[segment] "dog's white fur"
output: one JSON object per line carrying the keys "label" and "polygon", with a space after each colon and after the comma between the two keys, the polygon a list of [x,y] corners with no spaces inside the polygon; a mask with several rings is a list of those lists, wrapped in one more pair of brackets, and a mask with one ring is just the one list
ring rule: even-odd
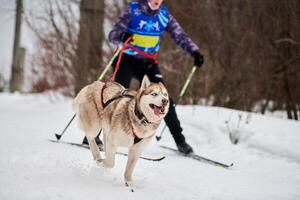
{"label": "dog's white fur", "polygon": [[[115,155],[118,147],[129,147],[128,158],[124,176],[126,184],[132,181],[132,174],[137,161],[142,152],[155,134],[155,132],[164,116],[167,114],[169,106],[168,95],[166,88],[160,83],[150,83],[149,78],[145,76],[140,87],[139,91],[129,91],[128,94],[133,95],[133,98],[123,97],[112,101],[107,107],[103,108],[102,103],[107,101],[126,89],[116,82],[103,82],[97,81],[83,88],[78,94],[74,100],[73,107],[77,114],[80,128],[85,133],[94,159],[99,163],[103,163],[103,165],[110,168],[114,166],[115,162]],[[105,158],[102,158],[97,145],[94,139],[102,128],[104,135],[103,134]],[[134,145],[134,136],[134,133],[143,140]],[[146,123],[136,115],[136,111],[140,112],[147,120]],[[101,92],[103,88],[103,94]]]}

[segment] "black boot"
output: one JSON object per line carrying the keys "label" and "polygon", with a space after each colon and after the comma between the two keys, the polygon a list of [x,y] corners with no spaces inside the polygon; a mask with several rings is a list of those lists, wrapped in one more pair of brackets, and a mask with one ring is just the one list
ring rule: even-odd
{"label": "black boot", "polygon": [[193,153],[193,150],[191,146],[184,141],[182,142],[176,143],[176,145],[178,149],[178,151],[182,153],[187,155],[188,154]]}

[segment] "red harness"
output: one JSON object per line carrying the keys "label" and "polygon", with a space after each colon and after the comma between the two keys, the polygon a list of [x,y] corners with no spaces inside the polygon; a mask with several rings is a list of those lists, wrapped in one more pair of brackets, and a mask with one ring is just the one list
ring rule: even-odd
{"label": "red harness", "polygon": [[129,37],[123,44],[119,53],[117,62],[115,68],[115,69],[112,76],[111,76],[110,80],[114,81],[116,76],[116,74],[119,69],[120,64],[121,60],[124,50],[129,49],[133,50],[139,54],[140,55],[150,59],[154,61],[154,63],[157,63],[158,57],[158,53],[152,54],[141,51],[141,50],[134,47],[128,44],[128,42],[133,38]]}
{"label": "red harness", "polygon": [[136,134],[134,130],[132,123],[131,125],[132,133],[134,137],[134,144],[136,144],[142,140],[144,138],[139,138]]}
{"label": "red harness", "polygon": [[147,53],[130,45],[126,45],[128,46],[125,48],[133,50],[138,53],[138,54],[143,56],[152,60],[156,63],[157,63],[158,57],[158,53],[153,54]]}
{"label": "red harness", "polygon": [[[115,67],[115,69],[110,79],[112,81],[114,81],[116,76],[116,74],[119,69],[122,56],[125,49],[131,49],[137,52],[138,54],[150,59],[151,59],[156,63],[157,63],[158,55],[158,53],[152,54],[147,53],[140,50],[130,45],[128,45],[128,43],[132,38],[130,37],[124,42],[119,53],[117,63]],[[110,103],[116,99],[123,97],[128,97],[133,98],[133,96],[131,95],[125,94],[125,91],[122,92],[111,99],[104,103],[103,100],[103,92],[106,87],[106,81],[105,84],[101,91],[102,107],[103,109]],[[131,125],[132,133],[134,137],[134,145],[142,140],[142,138],[139,138],[135,132],[132,123]],[[143,119],[142,122],[144,125],[149,123],[147,119]],[[135,109],[135,113],[139,119],[142,118],[141,115],[137,115]]]}

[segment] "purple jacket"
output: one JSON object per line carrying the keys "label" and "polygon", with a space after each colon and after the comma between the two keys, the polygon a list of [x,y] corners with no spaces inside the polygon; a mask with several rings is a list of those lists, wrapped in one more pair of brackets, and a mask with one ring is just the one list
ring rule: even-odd
{"label": "purple jacket", "polygon": [[[169,22],[165,30],[168,32],[173,41],[183,49],[192,55],[194,51],[199,51],[199,49],[197,45],[193,42],[183,30],[182,28],[176,20],[170,13],[169,15]],[[117,22],[112,29],[109,34],[109,41],[117,45],[121,42],[120,37],[122,33],[126,32],[131,20],[130,7],[128,6],[121,14]],[[158,10],[151,10],[151,9],[148,4],[148,0],[139,0],[140,7],[142,8],[143,12],[147,14],[148,15],[154,15],[158,13]]]}

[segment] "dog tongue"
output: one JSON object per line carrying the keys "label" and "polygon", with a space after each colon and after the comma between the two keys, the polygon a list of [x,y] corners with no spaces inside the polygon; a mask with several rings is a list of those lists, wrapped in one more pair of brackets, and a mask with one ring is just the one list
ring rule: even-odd
{"label": "dog tongue", "polygon": [[160,112],[161,108],[156,106],[154,106],[154,111],[155,115],[159,116],[160,114]]}

